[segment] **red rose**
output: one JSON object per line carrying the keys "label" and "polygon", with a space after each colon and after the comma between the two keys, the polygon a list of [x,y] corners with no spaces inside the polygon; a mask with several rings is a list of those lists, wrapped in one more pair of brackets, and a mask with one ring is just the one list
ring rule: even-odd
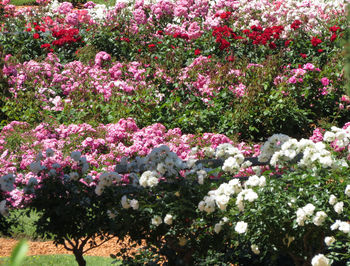
{"label": "red rose", "polygon": [[34,39],[39,39],[40,37],[41,36],[37,33],[34,33],[33,36]]}
{"label": "red rose", "polygon": [[335,26],[333,26],[328,29],[332,32],[335,32],[341,29],[340,28],[340,27],[333,25]]}
{"label": "red rose", "polygon": [[227,57],[227,59],[229,62],[233,62],[235,59],[235,57],[231,55]]}
{"label": "red rose", "polygon": [[275,43],[273,42],[272,41],[269,45],[270,49],[275,49],[277,47]]}
{"label": "red rose", "polygon": [[322,40],[318,39],[317,37],[313,37],[311,40],[312,45],[316,47],[318,44],[322,43]]}
{"label": "red rose", "polygon": [[295,20],[291,25],[291,28],[294,30],[298,30],[296,29],[300,28],[300,25],[303,23],[299,20]]}
{"label": "red rose", "polygon": [[336,40],[337,36],[335,33],[333,33],[330,39],[331,41],[332,42]]}
{"label": "red rose", "polygon": [[44,43],[46,44],[42,44],[41,47],[42,48],[49,48],[52,46],[48,43]]}
{"label": "red rose", "polygon": [[31,28],[26,28],[26,31],[29,32],[31,31]]}
{"label": "red rose", "polygon": [[321,53],[325,50],[322,49],[318,49],[318,52]]}
{"label": "red rose", "polygon": [[292,40],[286,40],[284,44],[285,47],[288,47]]}
{"label": "red rose", "polygon": [[307,55],[306,54],[300,53],[300,56],[305,59],[307,58]]}
{"label": "red rose", "polygon": [[196,55],[200,55],[201,53],[200,49],[195,49],[194,55],[195,54]]}
{"label": "red rose", "polygon": [[151,49],[157,46],[154,44],[150,44],[147,46]]}

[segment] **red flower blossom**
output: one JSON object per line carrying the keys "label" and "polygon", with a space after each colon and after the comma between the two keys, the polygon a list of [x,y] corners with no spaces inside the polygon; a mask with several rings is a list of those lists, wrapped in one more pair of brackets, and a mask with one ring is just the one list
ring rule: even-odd
{"label": "red flower blossom", "polygon": [[227,59],[229,62],[233,62],[235,59],[235,57],[231,55],[227,57]]}
{"label": "red flower blossom", "polygon": [[341,28],[335,25],[331,27],[328,29],[332,32],[336,32],[341,29]]}
{"label": "red flower blossom", "polygon": [[325,50],[322,49],[318,49],[318,52],[321,53]]}
{"label": "red flower blossom", "polygon": [[149,44],[148,47],[150,49],[155,48],[157,46],[154,44]]}
{"label": "red flower blossom", "polygon": [[26,31],[29,32],[31,31],[31,28],[26,28]]}
{"label": "red flower blossom", "polygon": [[303,23],[299,20],[295,20],[291,25],[291,28],[294,30],[298,30],[296,29],[300,28],[300,25]]}
{"label": "red flower blossom", "polygon": [[42,44],[41,47],[42,48],[49,48],[52,46],[48,43],[44,43],[46,44]]}
{"label": "red flower blossom", "polygon": [[275,49],[277,47],[275,43],[273,42],[272,41],[269,45],[270,49]]}
{"label": "red flower blossom", "polygon": [[33,36],[34,39],[39,39],[40,37],[41,36],[37,33],[34,33]]}
{"label": "red flower blossom", "polygon": [[284,44],[285,47],[288,47],[292,40],[286,40]]}
{"label": "red flower blossom", "polygon": [[307,58],[307,55],[306,54],[300,53],[300,56],[305,59]]}
{"label": "red flower blossom", "polygon": [[196,55],[200,55],[201,54],[201,50],[199,49],[195,49],[194,55],[195,54]]}
{"label": "red flower blossom", "polygon": [[313,37],[311,40],[312,45],[316,47],[318,44],[322,43],[322,40],[318,39],[317,37]]}
{"label": "red flower blossom", "polygon": [[330,39],[332,43],[334,41],[335,41],[337,37],[336,33],[333,33]]}

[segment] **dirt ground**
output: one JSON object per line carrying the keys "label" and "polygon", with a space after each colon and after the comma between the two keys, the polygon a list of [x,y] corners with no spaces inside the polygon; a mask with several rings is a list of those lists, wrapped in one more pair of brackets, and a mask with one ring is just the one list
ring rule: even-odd
{"label": "dirt ground", "polygon": [[[29,246],[29,250],[27,254],[28,256],[35,255],[39,255],[60,254],[73,254],[66,250],[65,250],[63,246],[55,246],[52,241],[36,242],[28,241]],[[87,252],[85,255],[96,256],[101,256],[108,257],[112,254],[116,254],[118,250],[122,247],[116,243],[116,239],[111,239],[111,240],[103,244],[99,247],[93,249]],[[10,256],[12,250],[19,241],[19,240],[10,239],[6,238],[0,238],[0,257],[5,257]]]}

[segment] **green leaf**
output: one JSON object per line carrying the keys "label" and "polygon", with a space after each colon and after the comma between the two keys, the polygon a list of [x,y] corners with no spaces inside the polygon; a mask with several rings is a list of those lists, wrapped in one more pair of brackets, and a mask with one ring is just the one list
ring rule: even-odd
{"label": "green leaf", "polygon": [[20,266],[24,259],[28,250],[28,245],[27,241],[23,239],[16,246],[12,252],[10,260],[10,266]]}

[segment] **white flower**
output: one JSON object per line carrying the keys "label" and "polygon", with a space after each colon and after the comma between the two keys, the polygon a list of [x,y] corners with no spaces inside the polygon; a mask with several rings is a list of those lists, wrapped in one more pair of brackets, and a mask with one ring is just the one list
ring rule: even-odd
{"label": "white flower", "polygon": [[334,207],[335,212],[338,212],[336,213],[341,214],[343,212],[343,208],[344,204],[343,202],[339,202],[335,204]]}
{"label": "white flower", "polygon": [[204,201],[200,201],[198,205],[198,209],[201,211],[204,211],[205,206],[205,202]]}
{"label": "white flower", "polygon": [[299,207],[296,213],[297,217],[296,221],[299,226],[304,226],[304,223],[307,217],[306,213],[305,213],[304,209],[300,208]]}
{"label": "white flower", "polygon": [[311,262],[312,266],[329,266],[330,264],[330,263],[329,259],[322,254],[319,254],[313,257]]}
{"label": "white flower", "polygon": [[15,181],[15,176],[12,174],[8,174],[3,176],[0,178],[0,186],[1,190],[10,192],[11,191],[14,189],[14,185],[13,184]]}
{"label": "white flower", "polygon": [[246,232],[248,224],[243,221],[241,221],[237,223],[235,227],[235,231],[240,234],[242,234]]}
{"label": "white flower", "polygon": [[78,173],[76,172],[71,172],[70,174],[69,172],[70,179],[73,180],[77,181],[79,178],[80,177]]}
{"label": "white flower", "polygon": [[157,215],[153,217],[151,221],[152,224],[156,226],[159,226],[162,222],[162,218],[159,216]]}
{"label": "white flower", "polygon": [[170,225],[173,223],[173,216],[170,214],[166,214],[165,218],[164,219],[164,223]]}
{"label": "white flower", "polygon": [[134,199],[131,199],[129,203],[132,209],[137,210],[139,208],[139,204],[138,200]]}
{"label": "white flower", "polygon": [[129,198],[128,200],[127,197],[128,196],[124,195],[121,200],[121,204],[124,209],[129,209],[131,207],[130,202]]}
{"label": "white flower", "polygon": [[315,206],[312,204],[310,203],[305,206],[303,208],[304,211],[307,216],[311,216],[313,213],[315,209]]}
{"label": "white flower", "polygon": [[159,182],[158,178],[156,176],[152,176],[148,179],[147,183],[149,187],[153,187],[157,185]]}
{"label": "white flower", "polygon": [[152,171],[145,171],[141,176],[139,180],[140,185],[144,187],[153,187],[157,185],[159,183],[157,173]]}
{"label": "white flower", "polygon": [[107,214],[110,219],[114,219],[116,216],[117,215],[113,212],[109,210],[108,209]]}
{"label": "white flower", "polygon": [[246,200],[250,202],[252,202],[258,198],[258,197],[257,193],[250,189],[248,189],[244,197],[245,199]]}
{"label": "white flower", "polygon": [[38,184],[38,182],[36,178],[35,177],[31,177],[28,182],[27,185],[28,186],[34,186]]}
{"label": "white flower", "polygon": [[54,155],[54,151],[50,148],[49,147],[46,151],[46,156],[48,157],[52,157]]}
{"label": "white flower", "polygon": [[252,243],[251,248],[252,252],[257,255],[261,254],[260,253],[259,247],[257,245],[253,244]]}
{"label": "white flower", "polygon": [[104,191],[104,187],[102,186],[98,186],[100,185],[96,186],[95,191],[96,194],[100,196],[103,192]]}
{"label": "white flower", "polygon": [[349,198],[350,196],[350,185],[347,185],[346,190],[345,188],[345,193]]}
{"label": "white flower", "polygon": [[335,134],[333,132],[327,131],[326,133],[325,131],[324,137],[324,141],[329,142],[331,142],[335,140]]}
{"label": "white flower", "polygon": [[338,229],[340,225],[341,221],[340,220],[336,220],[334,224],[331,225],[330,229],[333,231]]}
{"label": "white flower", "polygon": [[346,222],[340,222],[339,225],[339,230],[343,232],[344,233],[349,233],[350,231],[350,224]]}
{"label": "white flower", "polygon": [[317,212],[313,220],[313,223],[317,226],[323,225],[322,224],[325,220],[327,216],[328,215],[324,212],[322,211],[318,211],[320,212]]}
{"label": "white flower", "polygon": [[6,200],[4,200],[0,202],[0,214],[4,216],[7,216],[8,214],[8,210],[6,206]]}
{"label": "white flower", "polygon": [[336,196],[332,194],[331,196],[330,194],[329,203],[331,205],[332,205],[336,204],[337,200]]}
{"label": "white flower", "polygon": [[336,240],[333,236],[329,237],[325,237],[324,241],[328,247],[329,246],[332,245]]}
{"label": "white flower", "polygon": [[260,178],[256,175],[252,175],[254,176],[250,176],[248,180],[245,184],[246,186],[250,186],[254,187],[255,186],[259,186],[260,182]]}
{"label": "white flower", "polygon": [[230,197],[226,195],[221,195],[217,197],[216,198],[216,203],[218,207],[222,210],[226,210],[227,205],[229,201]]}
{"label": "white flower", "polygon": [[43,168],[40,161],[36,161],[32,163],[29,166],[31,172],[35,174],[38,174],[42,169],[43,171]]}
{"label": "white flower", "polygon": [[81,152],[79,151],[73,151],[75,152],[71,152],[70,156],[74,161],[78,162],[80,160],[81,156]]}
{"label": "white flower", "polygon": [[216,223],[214,227],[214,230],[216,234],[219,234],[222,229],[222,223]]}

